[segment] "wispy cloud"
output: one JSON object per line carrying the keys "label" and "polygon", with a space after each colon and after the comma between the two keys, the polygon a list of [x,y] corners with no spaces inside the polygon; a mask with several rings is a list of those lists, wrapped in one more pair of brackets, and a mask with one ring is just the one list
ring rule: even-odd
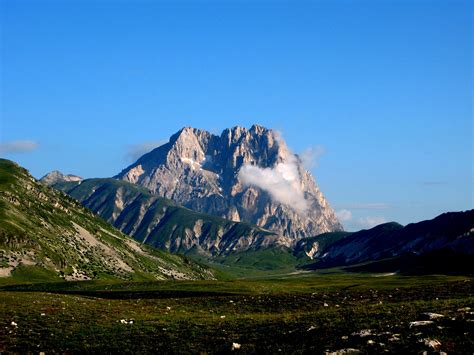
{"label": "wispy cloud", "polygon": [[336,210],[336,215],[340,222],[344,224],[347,229],[352,230],[368,229],[387,222],[386,218],[381,216],[366,216],[355,218],[350,210],[346,209],[342,209],[337,211]]}
{"label": "wispy cloud", "polygon": [[325,151],[324,147],[323,147],[319,145],[315,146],[311,146],[307,148],[300,153],[298,155],[302,162],[305,168],[309,170],[313,168],[318,167],[320,158],[325,152]]}
{"label": "wispy cloud", "polygon": [[0,153],[17,153],[30,152],[35,150],[38,149],[39,145],[36,141],[28,140],[17,140],[13,141],[9,141],[1,143],[0,144]]}
{"label": "wispy cloud", "polygon": [[351,211],[346,209],[344,209],[336,211],[336,215],[340,222],[346,222],[352,220],[353,216]]}
{"label": "wispy cloud", "polygon": [[127,151],[126,156],[127,160],[134,162],[135,161],[143,155],[160,146],[167,142],[167,140],[157,140],[155,141],[149,141],[131,145],[127,146]]}
{"label": "wispy cloud", "polygon": [[392,205],[391,205],[387,203],[352,203],[354,204],[349,204],[341,205],[340,207],[341,209],[345,209],[354,210],[354,209],[359,210],[380,210],[392,208]]}
{"label": "wispy cloud", "polygon": [[366,217],[362,217],[357,219],[356,221],[356,225],[360,226],[362,228],[371,228],[376,226],[387,222],[387,220],[383,217],[375,216],[368,216]]}
{"label": "wispy cloud", "polygon": [[[296,211],[301,213],[305,213],[308,207],[308,203],[304,196],[303,190],[302,190],[297,158],[293,153],[289,152],[282,162],[271,168],[263,168],[248,164],[244,165],[240,170],[238,176],[243,185],[255,186],[269,193],[273,199],[281,203],[288,205]],[[275,132],[274,137],[280,144],[284,144],[280,132]]]}

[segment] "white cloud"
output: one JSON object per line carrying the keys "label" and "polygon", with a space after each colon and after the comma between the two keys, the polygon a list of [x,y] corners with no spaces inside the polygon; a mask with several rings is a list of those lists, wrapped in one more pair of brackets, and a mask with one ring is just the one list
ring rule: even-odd
{"label": "white cloud", "polygon": [[312,146],[307,148],[300,153],[298,155],[302,162],[305,168],[309,170],[313,168],[318,166],[320,157],[325,153],[325,151],[323,147],[318,145],[319,146]]}
{"label": "white cloud", "polygon": [[342,222],[346,222],[352,220],[353,216],[352,217],[352,212],[346,209],[343,209],[336,212],[336,214],[337,218]]}
{"label": "white cloud", "polygon": [[[238,176],[243,185],[254,186],[259,188],[269,193],[274,200],[289,206],[299,213],[305,213],[308,207],[308,203],[304,196],[301,184],[300,174],[298,168],[298,161],[295,155],[288,151],[288,154],[284,157],[284,161],[279,163],[271,168],[263,168],[249,164],[245,164],[240,170]],[[285,143],[282,141],[280,132],[274,132],[274,138],[281,144]]]}
{"label": "white cloud", "polygon": [[371,210],[375,210],[388,209],[392,207],[390,204],[384,203],[356,203],[354,204],[349,204],[341,206],[339,207],[346,209]]}
{"label": "white cloud", "polygon": [[366,216],[355,218],[351,210],[345,209],[340,210],[336,211],[336,215],[340,222],[342,222],[348,230],[357,231],[361,229],[369,229],[376,226],[387,222],[386,217],[376,216]]}
{"label": "white cloud", "polygon": [[28,152],[36,150],[39,146],[40,145],[36,142],[31,140],[15,140],[17,141],[12,141],[0,143],[0,153],[13,153]]}
{"label": "white cloud", "polygon": [[154,141],[150,141],[132,145],[127,146],[127,155],[126,153],[127,160],[134,162],[143,155],[160,146],[167,142],[167,140],[158,140]]}
{"label": "white cloud", "polygon": [[387,222],[387,220],[383,217],[373,217],[369,216],[367,217],[362,217],[357,219],[357,224],[362,228],[371,228],[376,226]]}

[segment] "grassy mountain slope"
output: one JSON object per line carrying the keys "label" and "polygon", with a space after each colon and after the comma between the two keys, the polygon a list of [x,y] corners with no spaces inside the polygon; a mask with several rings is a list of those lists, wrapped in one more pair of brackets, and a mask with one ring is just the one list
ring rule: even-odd
{"label": "grassy mountain slope", "polygon": [[127,182],[114,179],[88,179],[81,182],[61,182],[53,185],[54,188],[60,189],[79,201],[123,232],[146,244],[174,252],[201,254],[207,256],[226,255],[236,251],[256,250],[263,246],[285,245],[287,239],[250,224],[230,221],[219,217],[193,211],[178,205],[172,201],[158,196],[141,187]]}
{"label": "grassy mountain slope", "polygon": [[0,159],[0,275],[4,277],[9,276],[22,280],[48,279],[61,278],[68,280],[99,279],[115,278],[122,279],[152,279],[183,278],[192,279],[213,277],[210,271],[181,256],[174,255],[142,245],[114,228],[70,197],[63,193],[37,182],[27,171],[11,161]]}
{"label": "grassy mountain slope", "polygon": [[320,257],[325,254],[326,250],[335,243],[351,235],[351,232],[337,231],[339,232],[331,232],[325,233],[312,237],[302,239],[298,241],[292,253],[299,258],[306,258],[315,259]]}
{"label": "grassy mountain slope", "polygon": [[326,250],[326,254],[321,261],[314,264],[310,268],[318,268],[362,264],[353,270],[382,271],[402,271],[410,274],[410,268],[419,272],[441,272],[445,271],[450,273],[461,272],[471,273],[472,269],[466,262],[474,253],[474,210],[469,211],[445,213],[431,220],[410,224],[404,227],[394,222],[383,224],[368,230],[363,230],[352,234],[334,243]]}
{"label": "grassy mountain slope", "polygon": [[433,274],[456,275],[474,275],[474,265],[472,262],[472,255],[461,253],[457,253],[450,249],[446,248],[419,255],[413,253],[409,253],[398,256],[347,267],[344,270],[357,273],[363,272],[376,273],[398,273],[404,275],[420,275]]}

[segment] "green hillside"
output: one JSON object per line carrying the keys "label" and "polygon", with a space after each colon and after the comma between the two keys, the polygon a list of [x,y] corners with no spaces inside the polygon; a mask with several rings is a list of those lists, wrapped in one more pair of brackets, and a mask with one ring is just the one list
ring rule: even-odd
{"label": "green hillside", "polygon": [[121,279],[128,280],[176,278],[189,279],[212,278],[212,273],[207,269],[190,261],[185,257],[164,252],[139,243],[111,226],[75,200],[61,192],[37,182],[27,171],[11,161],[0,159],[0,276],[15,280],[26,281],[59,279],[72,280],[101,279]]}
{"label": "green hillside", "polygon": [[127,182],[114,179],[88,179],[80,182],[58,182],[53,187],[62,190],[72,197],[80,201],[88,208],[125,233],[146,244],[173,252],[199,254],[207,256],[226,255],[231,253],[257,249],[261,246],[273,245],[280,236],[251,224],[231,221],[219,217],[197,212],[183,207],[168,199],[160,197],[139,186]]}

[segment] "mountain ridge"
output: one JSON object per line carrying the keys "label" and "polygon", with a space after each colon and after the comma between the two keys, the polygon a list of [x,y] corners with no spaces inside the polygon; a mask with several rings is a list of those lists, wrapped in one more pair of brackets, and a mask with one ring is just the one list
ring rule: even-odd
{"label": "mountain ridge", "polygon": [[80,182],[65,182],[53,184],[54,188],[62,190],[72,197],[80,201],[84,205],[123,232],[134,237],[138,241],[172,252],[187,253],[191,251],[207,255],[224,255],[231,252],[248,250],[266,246],[291,246],[291,239],[280,236],[275,233],[247,223],[230,221],[222,218],[194,211],[180,206],[173,201],[151,193],[146,188],[120,180],[110,179],[87,179]]}
{"label": "mountain ridge", "polygon": [[[380,262],[385,259],[404,258],[413,263],[414,257],[423,256],[428,260],[430,255],[443,255],[440,251],[445,250],[447,254],[457,255],[461,258],[474,254],[474,209],[460,212],[449,212],[439,215],[432,219],[409,224],[404,226],[394,222],[385,223],[369,229],[352,233],[328,246],[320,257],[320,261],[307,268],[318,268],[337,267],[367,263]],[[392,261],[391,266],[400,265]]]}

